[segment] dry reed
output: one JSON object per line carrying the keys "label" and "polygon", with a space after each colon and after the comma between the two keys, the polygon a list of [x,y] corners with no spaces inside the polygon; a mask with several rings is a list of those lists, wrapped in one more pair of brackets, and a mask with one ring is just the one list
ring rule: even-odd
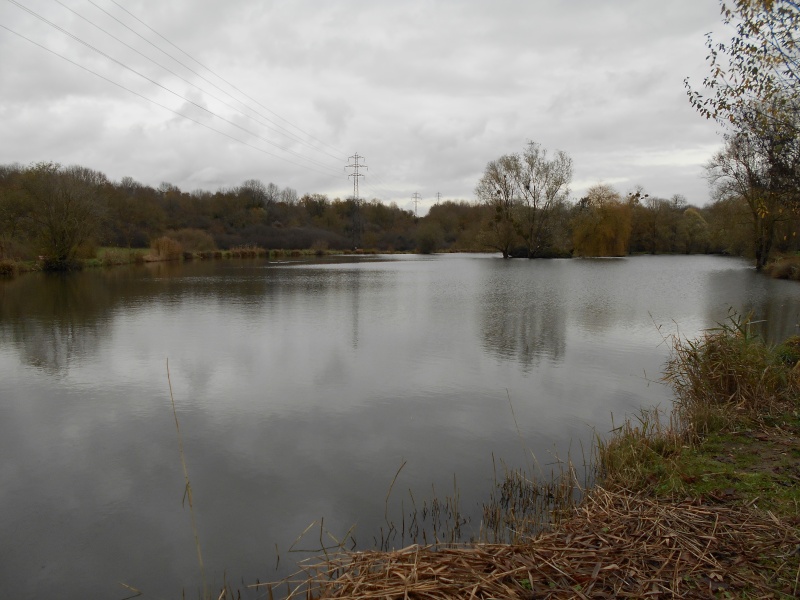
{"label": "dry reed", "polygon": [[[717,593],[764,595],[796,594],[796,531],[784,526],[774,517],[747,507],[710,506],[691,501],[667,505],[642,495],[596,488],[559,528],[518,544],[482,544],[440,549],[416,545],[394,551],[340,552],[301,563],[300,577],[294,580],[288,597],[370,599],[523,598],[576,598],[649,597],[708,598]],[[761,566],[766,559],[774,566],[768,573]]]}

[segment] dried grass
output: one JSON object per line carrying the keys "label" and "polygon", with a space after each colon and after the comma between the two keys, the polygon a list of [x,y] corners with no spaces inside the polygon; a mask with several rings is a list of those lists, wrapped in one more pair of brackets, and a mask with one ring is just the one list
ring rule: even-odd
{"label": "dried grass", "polygon": [[[300,577],[290,581],[290,597],[370,599],[525,598],[577,598],[648,597],[709,598],[716,593],[749,594],[755,597],[797,593],[797,531],[785,526],[772,516],[747,507],[706,506],[696,502],[662,503],[641,495],[595,488],[574,514],[555,531],[543,533],[523,544],[483,544],[441,549],[415,545],[396,551],[338,552],[301,563]],[[762,568],[765,562],[772,564],[769,570]]]}

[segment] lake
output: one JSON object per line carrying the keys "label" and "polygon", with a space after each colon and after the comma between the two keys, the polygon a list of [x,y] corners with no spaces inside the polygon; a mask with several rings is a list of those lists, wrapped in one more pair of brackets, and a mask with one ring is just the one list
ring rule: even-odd
{"label": "lake", "polygon": [[[225,576],[235,587],[286,576],[304,556],[288,549],[319,549],[320,528],[341,539],[349,530],[360,548],[380,542],[385,512],[399,522],[412,502],[457,492],[470,529],[480,527],[481,503],[488,500],[497,468],[524,466],[531,450],[545,471],[568,456],[581,463],[596,430],[601,435],[641,406],[670,407],[671,391],[658,381],[674,332],[690,337],[727,319],[730,310],[753,314],[753,330],[773,342],[800,331],[800,285],[761,277],[744,260],[708,256],[531,261],[469,255],[337,257],[279,262],[231,260],[89,270],[69,275],[30,274],[0,282],[0,582],[4,597],[127,598],[135,587],[147,598],[195,597],[201,585],[189,510],[182,505],[185,486],[167,375],[167,361],[193,494],[198,533],[209,582],[219,585]],[[315,521],[306,539],[294,542]]]}

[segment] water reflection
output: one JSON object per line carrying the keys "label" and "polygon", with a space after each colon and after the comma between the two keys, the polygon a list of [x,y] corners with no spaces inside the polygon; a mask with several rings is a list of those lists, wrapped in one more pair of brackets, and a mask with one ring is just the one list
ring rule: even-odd
{"label": "water reflection", "polygon": [[562,279],[563,270],[556,262],[548,263],[538,262],[529,265],[516,263],[493,265],[485,271],[486,279],[479,303],[481,312],[481,330],[484,348],[502,359],[516,360],[527,372],[544,357],[557,362],[564,356],[566,341],[566,312],[565,291]]}
{"label": "water reflection", "polygon": [[9,342],[19,349],[22,362],[41,369],[51,374],[64,373],[73,360],[83,357],[90,357],[97,351],[109,325],[107,315],[117,297],[110,288],[101,281],[95,281],[79,276],[32,274],[11,280],[0,288],[0,338],[4,345]]}

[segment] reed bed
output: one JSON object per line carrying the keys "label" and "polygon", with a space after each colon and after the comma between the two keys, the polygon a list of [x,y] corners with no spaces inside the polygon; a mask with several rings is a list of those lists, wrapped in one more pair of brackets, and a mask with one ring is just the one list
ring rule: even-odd
{"label": "reed bed", "polygon": [[[447,548],[414,545],[395,551],[337,552],[303,562],[297,578],[283,583],[291,586],[287,598],[413,599],[568,598],[656,597],[699,598],[746,593],[758,598],[798,593],[796,548],[799,541],[796,531],[782,525],[775,517],[750,508],[704,505],[692,500],[668,505],[642,495],[596,488],[555,531],[544,532],[520,544],[478,544]],[[762,567],[766,560],[773,566],[768,571]]]}
{"label": "reed bed", "polygon": [[267,256],[267,251],[263,248],[253,245],[241,245],[243,246],[232,247],[229,251],[229,256],[232,258],[254,258]]}

